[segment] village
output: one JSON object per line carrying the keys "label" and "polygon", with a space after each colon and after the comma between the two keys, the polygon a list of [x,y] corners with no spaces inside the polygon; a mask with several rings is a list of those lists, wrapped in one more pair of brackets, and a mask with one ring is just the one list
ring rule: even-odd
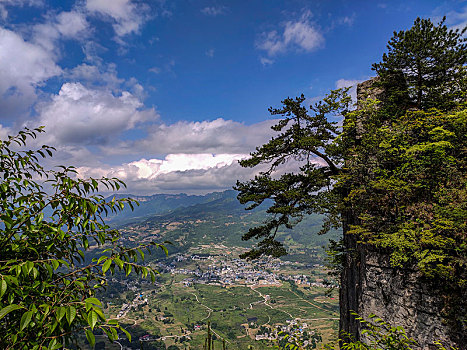
{"label": "village", "polygon": [[[253,262],[231,257],[226,254],[204,256],[196,255],[178,255],[175,261],[178,262],[189,262],[184,265],[190,265],[190,259],[193,262],[204,262],[204,265],[195,264],[196,268],[177,267],[175,262],[172,263],[164,268],[169,272],[175,274],[190,275],[181,282],[186,286],[190,286],[194,283],[209,284],[216,284],[224,286],[233,285],[243,285],[252,286],[261,285],[265,286],[270,285],[280,285],[282,281],[292,281],[297,284],[306,286],[329,287],[323,283],[324,279],[320,278],[314,279],[310,276],[302,274],[292,274],[281,272],[281,268],[291,267],[298,264],[290,261],[282,261],[276,258],[266,257],[256,260]],[[315,264],[313,267],[317,269],[323,268],[323,265]]]}
{"label": "village", "polygon": [[[303,289],[321,288],[327,289],[332,287],[326,279],[326,270],[323,265],[315,264],[308,266],[301,263],[267,257],[253,261],[242,260],[228,253],[210,253],[202,250],[198,252],[191,251],[184,254],[178,254],[170,258],[150,263],[161,272],[162,276],[172,276],[175,285],[187,294],[195,297],[194,301],[207,312],[204,320],[200,319],[189,327],[183,327],[183,332],[179,334],[168,334],[157,337],[150,333],[142,335],[140,340],[145,342],[157,339],[169,339],[189,341],[197,334],[202,334],[206,332],[207,322],[213,314],[220,311],[210,306],[192,291],[200,286],[207,288],[249,288],[257,297],[251,301],[247,309],[256,309],[260,307],[273,310],[277,309],[277,295],[271,295],[260,292],[265,288],[272,288],[277,291],[284,285],[294,285]],[[163,280],[151,285],[148,281],[113,278],[112,283],[119,285],[118,289],[126,295],[132,295],[131,299],[127,299],[117,308],[115,316],[121,321],[137,324],[144,321],[148,314],[139,315],[139,311],[152,307],[153,313],[150,317],[163,324],[169,326],[174,322],[174,315],[167,311],[162,310],[154,314],[154,300],[160,292],[166,289]],[[312,341],[315,335],[305,320],[290,313],[281,324],[260,321],[257,316],[250,316],[245,318],[241,327],[244,335],[254,341],[272,342],[277,341],[286,334],[290,334],[300,338],[302,342]]]}

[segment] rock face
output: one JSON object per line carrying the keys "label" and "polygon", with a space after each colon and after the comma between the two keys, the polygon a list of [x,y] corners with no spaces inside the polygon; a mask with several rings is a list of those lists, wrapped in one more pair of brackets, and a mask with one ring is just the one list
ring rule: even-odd
{"label": "rock face", "polygon": [[[466,335],[455,329],[444,316],[446,311],[446,292],[442,290],[442,286],[437,286],[435,281],[425,280],[417,270],[393,268],[389,262],[389,255],[380,251],[374,250],[367,246],[361,246],[356,249],[357,254],[354,254],[354,259],[349,259],[342,278],[345,293],[341,293],[341,330],[353,334],[355,338],[364,341],[365,337],[361,333],[360,323],[356,322],[349,311],[353,310],[368,320],[370,314],[374,314],[390,324],[396,326],[402,326],[410,337],[416,340],[420,346],[419,349],[427,350],[438,349],[434,341],[439,341],[447,348],[467,349],[467,342]],[[463,308],[459,308],[465,313],[465,304]]]}
{"label": "rock face", "polygon": [[[420,345],[419,349],[427,350],[438,349],[433,342],[440,341],[447,348],[467,349],[467,335],[458,324],[454,324],[445,316],[449,307],[446,301],[457,296],[457,313],[461,313],[460,318],[466,319],[467,301],[467,295],[462,296],[462,291],[445,292],[435,281],[425,280],[416,269],[405,269],[393,268],[389,261],[389,255],[370,246],[357,243],[357,238],[352,235],[345,235],[348,225],[356,222],[350,213],[344,219],[344,244],[348,251],[345,258],[344,267],[341,277],[340,304],[341,317],[340,322],[340,330],[350,334],[357,340],[365,340],[361,332],[360,322],[355,321],[352,310],[367,319],[370,314],[374,314],[390,324],[396,326],[402,326],[410,337],[414,338]],[[384,92],[372,88],[373,79],[358,85],[358,98],[380,96]],[[364,133],[364,119],[360,130]]]}
{"label": "rock face", "polygon": [[371,313],[377,314],[382,318],[395,325],[401,326],[406,330],[407,334],[416,340],[422,349],[435,349],[434,342],[439,341],[447,347],[449,346],[466,349],[466,335],[457,333],[445,318],[446,312],[446,292],[442,290],[441,286],[436,285],[436,281],[430,281],[423,278],[418,271],[406,269],[402,270],[391,267],[389,260],[389,256],[379,252],[374,252],[366,250],[362,267],[364,271],[362,283],[362,292],[360,298],[361,314],[366,317]]}

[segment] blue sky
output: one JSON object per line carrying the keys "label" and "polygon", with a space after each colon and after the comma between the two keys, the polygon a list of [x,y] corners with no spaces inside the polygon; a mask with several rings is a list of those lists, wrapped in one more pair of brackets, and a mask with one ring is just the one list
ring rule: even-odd
{"label": "blue sky", "polygon": [[446,14],[448,26],[457,27],[467,24],[467,1],[340,1],[268,0],[234,1],[92,0],[60,1],[32,0],[0,0],[0,138],[13,133],[25,126],[45,125],[47,133],[36,142],[55,146],[57,151],[53,162],[77,166],[82,176],[119,176],[129,185],[128,192],[147,194],[162,192],[200,193],[230,188],[237,179],[246,180],[254,174],[252,170],[240,168],[237,162],[272,136],[268,106],[279,106],[282,99],[303,93],[312,101],[318,99],[331,89],[353,85],[372,76],[371,63],[378,62],[393,31],[409,28],[417,16],[438,20]]}

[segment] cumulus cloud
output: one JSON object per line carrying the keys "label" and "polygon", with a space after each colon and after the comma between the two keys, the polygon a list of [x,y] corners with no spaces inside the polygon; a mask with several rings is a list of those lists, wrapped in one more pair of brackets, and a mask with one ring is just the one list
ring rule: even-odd
{"label": "cumulus cloud", "polygon": [[200,11],[204,14],[208,16],[212,16],[214,17],[223,14],[225,14],[227,10],[227,7],[223,6],[213,6],[209,7],[209,6],[204,8]]}
{"label": "cumulus cloud", "polygon": [[164,159],[142,159],[124,164],[120,167],[107,169],[86,168],[86,167],[79,168],[81,172],[96,174],[118,176],[123,179],[127,179],[131,178],[152,180],[162,175],[174,172],[182,172],[192,170],[206,170],[210,168],[219,168],[230,165],[235,161],[247,157],[247,155],[237,154],[205,154],[167,154]]}
{"label": "cumulus cloud", "polygon": [[261,35],[256,45],[258,49],[266,51],[269,56],[274,56],[278,54],[283,53],[289,50],[302,50],[308,52],[312,51],[320,47],[324,44],[324,38],[318,27],[311,22],[311,13],[307,10],[298,21],[288,21],[283,24],[283,30],[275,30],[263,33]]}
{"label": "cumulus cloud", "polygon": [[153,109],[142,110],[143,103],[128,91],[123,91],[118,96],[106,90],[87,88],[80,83],[64,83],[58,95],[54,95],[51,102],[43,105],[40,111],[39,123],[47,127],[48,134],[52,139],[53,144],[105,144],[111,139],[126,130],[133,128],[142,122],[155,120],[159,117]]}
{"label": "cumulus cloud", "polygon": [[162,159],[142,159],[114,167],[81,167],[77,169],[81,177],[117,177],[127,183],[130,192],[152,193],[163,190],[196,192],[197,191],[209,191],[225,189],[231,187],[237,178],[245,179],[252,174],[251,168],[245,170],[238,165],[238,160],[243,159],[248,156],[244,154],[216,154],[204,153],[202,154],[169,154]]}
{"label": "cumulus cloud", "polygon": [[[267,165],[263,165],[253,168],[244,168],[239,165],[238,160],[248,158],[247,154],[169,154],[165,157],[160,159],[142,159],[117,166],[93,166],[81,167],[77,169],[80,177],[116,177],[124,181],[127,185],[127,192],[135,194],[150,194],[159,192],[172,193],[186,192],[191,193],[204,193],[232,188],[238,180],[243,182],[252,178],[260,172],[267,170]],[[273,176],[278,176],[287,172],[297,171],[299,163],[292,161],[283,165]],[[323,161],[315,159],[315,163],[323,165]]]}
{"label": "cumulus cloud", "polygon": [[103,151],[110,155],[116,152],[121,152],[129,154],[137,152],[152,152],[153,154],[184,153],[188,154],[209,153],[223,154],[224,153],[241,154],[248,153],[254,150],[256,146],[264,143],[273,135],[273,131],[269,127],[275,122],[271,120],[251,125],[246,125],[235,121],[219,118],[212,121],[191,122],[181,121],[170,125],[162,124],[154,125],[147,127],[148,137],[130,142],[125,142],[109,147],[104,147]]}
{"label": "cumulus cloud", "polygon": [[[256,146],[267,142],[274,132],[269,127],[276,121],[270,121],[249,125],[219,118],[213,121],[189,122],[179,122],[171,125],[159,124],[148,128],[146,138],[124,143],[100,146],[102,156],[101,160],[115,156],[121,158],[126,153],[128,158],[139,159],[115,166],[101,163],[83,166],[78,169],[82,177],[99,177],[103,176],[120,178],[127,183],[129,192],[134,193],[178,192],[203,193],[230,188],[237,179],[244,181],[251,178],[258,172],[265,168],[246,169],[239,166],[238,160],[249,157],[249,153],[254,150]],[[143,158],[142,154],[153,155]],[[80,164],[90,164],[85,162]]]}
{"label": "cumulus cloud", "polygon": [[59,75],[62,71],[60,67],[55,63],[54,56],[40,45],[26,41],[18,34],[12,31],[0,27],[0,75],[2,78],[0,80],[0,108],[2,111],[2,117],[15,117],[19,114],[27,111],[36,100],[36,87],[52,77]]}
{"label": "cumulus cloud", "polygon": [[57,17],[55,25],[60,34],[67,38],[73,38],[79,35],[88,29],[88,23],[85,17],[82,13],[74,11],[68,12],[61,12]]}
{"label": "cumulus cloud", "polygon": [[134,2],[130,0],[86,0],[86,8],[92,13],[99,14],[112,21],[114,30],[118,37],[121,37],[133,33],[138,33],[140,30],[142,25],[147,18],[146,14],[148,10],[148,7],[143,5],[138,5]]}
{"label": "cumulus cloud", "polygon": [[33,28],[33,41],[47,50],[58,54],[56,42],[60,39],[73,39],[84,38],[88,33],[89,25],[83,13],[76,11],[72,11],[68,12],[60,12],[57,16],[50,18],[46,23],[36,24]]}
{"label": "cumulus cloud", "polygon": [[[239,166],[238,160],[249,157],[249,153],[254,151],[255,147],[266,142],[274,133],[269,127],[277,121],[271,120],[251,125],[247,125],[230,120],[220,118],[212,121],[190,122],[179,122],[171,125],[161,124],[147,127],[147,137],[129,142],[101,146],[102,155],[122,157],[124,153],[130,158],[140,159],[115,166],[110,166],[104,164],[79,167],[80,174],[85,177],[89,176],[98,177],[103,176],[120,178],[127,183],[129,193],[179,192],[202,193],[229,188],[234,185],[237,179],[245,181],[264,168],[246,169]],[[154,155],[142,159],[142,154]]]}
{"label": "cumulus cloud", "polygon": [[125,80],[118,78],[117,74],[116,65],[111,63],[106,65],[98,64],[95,65],[83,63],[73,68],[68,70],[65,75],[66,78],[72,81],[77,81],[91,85],[100,86],[105,86],[106,88],[116,90]]}

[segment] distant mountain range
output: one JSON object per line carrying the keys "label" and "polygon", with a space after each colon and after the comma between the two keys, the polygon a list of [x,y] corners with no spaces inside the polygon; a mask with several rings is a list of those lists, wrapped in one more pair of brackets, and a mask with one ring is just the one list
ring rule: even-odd
{"label": "distant mountain range", "polygon": [[[261,223],[269,216],[266,212],[269,203],[265,203],[254,210],[246,211],[236,198],[237,192],[232,190],[227,191],[210,193],[203,196],[180,194],[176,195],[166,194],[160,194],[149,196],[120,195],[117,197],[129,197],[138,201],[140,205],[132,211],[128,208],[117,215],[108,218],[108,222],[113,226],[122,229],[127,239],[140,242],[150,240],[162,241],[167,240],[173,243],[170,247],[171,253],[182,252],[190,248],[205,244],[221,243],[227,246],[253,247],[254,241],[242,241],[241,237],[248,229]],[[341,233],[337,231],[333,231],[324,236],[316,235],[322,226],[323,216],[317,214],[308,216],[300,223],[291,230],[283,228],[278,235],[291,253],[287,258],[304,261],[316,260],[317,254],[322,258],[324,254],[322,247],[328,243],[329,238],[338,239]]]}
{"label": "distant mountain range", "polygon": [[[226,197],[226,196],[234,198],[237,192],[228,189],[227,191],[210,193],[205,195],[188,195],[184,193],[176,194],[157,194],[149,196],[138,196],[130,194],[119,194],[115,195],[116,198],[131,198],[139,202],[139,206],[135,206],[133,212],[127,205],[124,210],[116,215],[110,216],[107,218],[108,222],[114,225],[120,225],[131,222],[143,220],[154,216],[166,214],[173,212],[175,210],[188,207],[199,204],[204,204]],[[111,196],[106,199],[111,200],[113,196]]]}

